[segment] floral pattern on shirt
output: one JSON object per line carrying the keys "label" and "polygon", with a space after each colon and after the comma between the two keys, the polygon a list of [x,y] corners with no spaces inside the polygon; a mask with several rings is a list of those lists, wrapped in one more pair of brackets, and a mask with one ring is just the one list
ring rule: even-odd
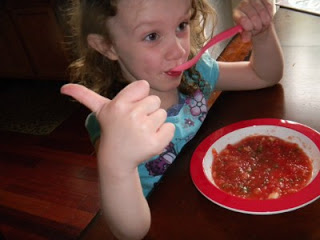
{"label": "floral pattern on shirt", "polygon": [[186,99],[186,103],[187,103],[190,109],[191,114],[194,116],[199,116],[199,120],[202,122],[203,122],[208,110],[207,107],[207,102],[205,97],[203,93],[199,90],[197,90],[193,96],[193,97],[190,98],[190,97]]}
{"label": "floral pattern on shirt", "polygon": [[171,141],[170,143],[165,149],[159,156],[159,157],[153,160],[149,161],[145,164],[145,166],[149,172],[149,175],[154,176],[162,175],[174,160],[176,157],[176,152],[174,148],[174,145]]}
{"label": "floral pattern on shirt", "polygon": [[188,118],[186,119],[185,120],[185,125],[188,126],[194,126],[194,121],[189,118]]}

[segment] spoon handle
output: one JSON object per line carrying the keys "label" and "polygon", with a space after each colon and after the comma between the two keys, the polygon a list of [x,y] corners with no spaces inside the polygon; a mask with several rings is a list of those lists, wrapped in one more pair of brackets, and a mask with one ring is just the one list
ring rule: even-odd
{"label": "spoon handle", "polygon": [[188,61],[172,69],[171,72],[181,72],[191,67],[199,60],[201,56],[206,50],[212,46],[217,43],[233,36],[238,33],[243,31],[243,28],[239,25],[236,26],[231,28],[227,30],[220,33],[212,38],[200,51],[195,57]]}

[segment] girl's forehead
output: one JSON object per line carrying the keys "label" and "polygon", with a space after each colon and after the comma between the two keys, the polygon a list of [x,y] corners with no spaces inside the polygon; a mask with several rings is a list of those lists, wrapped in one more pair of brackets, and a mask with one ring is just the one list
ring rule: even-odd
{"label": "girl's forehead", "polygon": [[145,2],[150,2],[150,0],[118,0],[118,5],[119,5],[123,6],[121,7],[126,6],[130,8],[131,7],[138,6],[144,3]]}
{"label": "girl's forehead", "polygon": [[183,9],[187,10],[191,8],[191,0],[119,0],[117,8],[118,8],[118,14],[120,17],[124,17],[128,19],[135,20],[146,18],[150,18],[155,17],[161,13],[163,15],[167,13],[175,13],[175,16],[185,12]]}
{"label": "girl's forehead", "polygon": [[109,18],[106,23],[110,36],[115,39],[118,38],[126,38],[134,36],[140,36],[150,31],[161,31],[165,32],[176,28],[182,22],[187,20],[191,14],[191,0],[119,0],[117,7],[117,15]]}
{"label": "girl's forehead", "polygon": [[164,1],[162,0],[118,0],[118,6],[117,6],[119,11],[123,10],[127,10],[131,9],[132,11],[141,10],[142,10],[149,7],[156,6],[157,2],[160,1]]}

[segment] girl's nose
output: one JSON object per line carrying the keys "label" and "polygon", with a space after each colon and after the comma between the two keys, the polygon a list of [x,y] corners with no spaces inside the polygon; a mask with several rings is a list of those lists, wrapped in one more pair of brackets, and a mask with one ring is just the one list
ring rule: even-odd
{"label": "girl's nose", "polygon": [[181,38],[175,37],[173,38],[172,38],[167,49],[167,51],[166,55],[168,60],[176,60],[182,58],[186,53],[185,45],[186,47],[185,41],[187,41]]}

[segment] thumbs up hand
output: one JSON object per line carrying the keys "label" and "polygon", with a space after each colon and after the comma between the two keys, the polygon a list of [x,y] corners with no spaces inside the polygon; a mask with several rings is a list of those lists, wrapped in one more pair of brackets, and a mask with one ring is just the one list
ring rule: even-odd
{"label": "thumbs up hand", "polygon": [[161,153],[164,148],[169,144],[174,134],[174,125],[170,123],[165,123],[167,115],[165,110],[160,108],[161,101],[157,96],[149,95],[150,88],[148,82],[141,80],[130,84],[120,92],[113,100],[103,97],[81,85],[73,84],[64,85],[61,89],[61,93],[68,95],[74,98],[94,112],[100,124],[101,132],[100,143],[98,153],[98,157],[106,167],[110,167],[115,171],[131,171],[136,168],[139,164],[157,154]]}

